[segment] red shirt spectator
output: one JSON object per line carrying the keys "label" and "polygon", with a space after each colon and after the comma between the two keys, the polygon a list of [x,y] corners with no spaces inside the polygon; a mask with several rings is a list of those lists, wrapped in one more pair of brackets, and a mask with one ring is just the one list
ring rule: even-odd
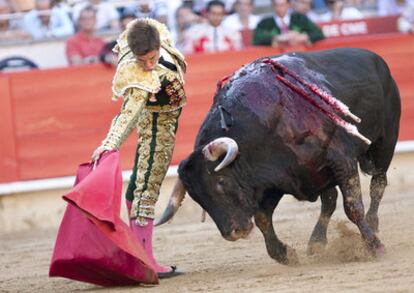
{"label": "red shirt spectator", "polygon": [[86,7],[80,14],[78,23],[79,27],[79,32],[74,35],[74,36],[67,40],[66,47],[66,53],[68,61],[70,65],[93,63],[100,62],[99,58],[101,51],[105,44],[105,42],[102,38],[95,36],[96,14],[92,7]]}

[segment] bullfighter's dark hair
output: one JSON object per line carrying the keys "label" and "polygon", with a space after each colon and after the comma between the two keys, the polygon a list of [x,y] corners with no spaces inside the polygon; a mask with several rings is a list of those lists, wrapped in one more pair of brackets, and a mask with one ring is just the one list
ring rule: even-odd
{"label": "bullfighter's dark hair", "polygon": [[207,13],[208,12],[210,11],[212,6],[220,6],[224,9],[225,9],[225,5],[222,1],[218,0],[213,0],[209,2],[208,3],[206,9]]}
{"label": "bullfighter's dark hair", "polygon": [[135,56],[140,56],[145,55],[150,52],[156,50],[160,50],[160,36],[158,30],[153,26],[144,21],[136,21],[132,26],[129,31],[127,37],[127,41],[130,48],[132,52]]}

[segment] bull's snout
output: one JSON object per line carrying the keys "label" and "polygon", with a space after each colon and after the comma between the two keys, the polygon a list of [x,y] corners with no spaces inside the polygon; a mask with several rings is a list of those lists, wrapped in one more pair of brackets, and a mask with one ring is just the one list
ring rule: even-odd
{"label": "bull's snout", "polygon": [[241,238],[247,238],[251,232],[254,226],[252,222],[250,220],[249,222],[245,227],[241,228],[233,228],[229,234],[224,236],[225,239],[229,241],[235,241]]}

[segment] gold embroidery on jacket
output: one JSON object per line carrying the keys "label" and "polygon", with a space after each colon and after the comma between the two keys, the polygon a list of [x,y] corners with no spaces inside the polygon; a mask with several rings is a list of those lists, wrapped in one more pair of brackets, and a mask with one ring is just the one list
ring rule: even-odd
{"label": "gold embroidery on jacket", "polygon": [[[184,60],[184,56],[175,48],[174,49],[171,36],[166,26],[153,19],[144,18],[135,20],[129,23],[125,31],[118,38],[114,51],[119,54],[120,63],[118,65],[117,70],[112,83],[113,96],[113,100],[123,97],[123,96],[128,88],[138,88],[153,93],[157,93],[160,89],[161,83],[160,79],[162,75],[172,75],[184,85],[184,80],[183,75],[186,68],[186,64]],[[135,57],[130,51],[127,41],[127,37],[129,29],[136,21],[144,21],[153,26],[159,31],[160,35],[161,46],[172,58],[174,63],[177,68],[177,73],[158,65],[155,70],[148,72],[142,69],[136,62]],[[154,111],[157,109],[151,109]]]}
{"label": "gold embroidery on jacket", "polygon": [[134,89],[129,89],[126,93],[126,95],[120,112],[112,121],[110,129],[106,137],[103,141],[101,145],[104,148],[108,150],[118,149],[123,142],[124,142],[131,132],[133,128],[135,128],[141,112],[145,105],[147,101],[148,93],[142,90]]}

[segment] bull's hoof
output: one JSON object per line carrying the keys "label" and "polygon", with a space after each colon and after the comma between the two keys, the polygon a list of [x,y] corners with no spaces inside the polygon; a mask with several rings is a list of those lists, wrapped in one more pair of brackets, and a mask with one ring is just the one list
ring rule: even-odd
{"label": "bull's hoof", "polygon": [[289,246],[287,246],[287,260],[286,264],[289,265],[293,265],[291,266],[298,265],[299,263],[299,259],[297,254],[295,250]]}
{"label": "bull's hoof", "polygon": [[295,265],[299,263],[298,258],[296,251],[292,248],[288,246],[284,246],[283,249],[277,250],[268,251],[270,257],[277,261],[279,263],[285,265]]}
{"label": "bull's hoof", "polygon": [[308,244],[307,251],[307,255],[310,256],[317,254],[321,254],[325,249],[326,243],[322,242],[309,242]]}
{"label": "bull's hoof", "polygon": [[380,243],[376,248],[372,249],[371,250],[372,254],[375,258],[379,258],[384,257],[386,253],[386,249],[384,245]]}
{"label": "bull's hoof", "polygon": [[372,241],[368,242],[366,242],[367,248],[373,257],[376,258],[382,257],[385,255],[386,251],[385,247],[380,241],[378,238],[374,238]]}
{"label": "bull's hoof", "polygon": [[369,226],[373,231],[377,233],[379,231],[378,226],[379,228],[379,220],[377,215],[376,214],[372,214],[368,212],[365,217],[366,220]]}

